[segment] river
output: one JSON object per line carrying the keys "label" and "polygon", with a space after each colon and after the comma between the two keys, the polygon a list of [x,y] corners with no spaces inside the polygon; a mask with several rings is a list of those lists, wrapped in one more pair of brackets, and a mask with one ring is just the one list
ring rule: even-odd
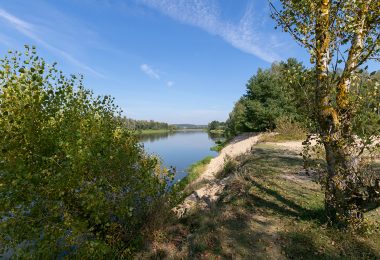
{"label": "river", "polygon": [[148,153],[156,155],[162,159],[163,163],[166,167],[175,167],[176,171],[174,182],[178,181],[187,175],[186,171],[190,165],[202,159],[207,156],[216,156],[217,152],[209,150],[214,145],[217,138],[211,137],[206,131],[175,131],[177,132],[154,134],[149,134],[141,136],[141,142],[143,143],[144,147]]}

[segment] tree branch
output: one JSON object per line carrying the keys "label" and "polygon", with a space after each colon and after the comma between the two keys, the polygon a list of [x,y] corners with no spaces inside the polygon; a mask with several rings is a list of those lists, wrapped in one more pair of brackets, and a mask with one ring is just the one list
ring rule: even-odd
{"label": "tree branch", "polygon": [[[303,45],[312,50],[315,50],[315,47],[312,45],[304,41],[298,36],[296,34],[288,23],[286,23],[284,19],[282,17],[281,13],[278,11],[270,0],[268,0],[269,4],[271,8],[271,12],[273,17],[278,17],[283,25],[288,31],[294,39],[302,45]],[[274,10],[275,14],[273,12]]]}

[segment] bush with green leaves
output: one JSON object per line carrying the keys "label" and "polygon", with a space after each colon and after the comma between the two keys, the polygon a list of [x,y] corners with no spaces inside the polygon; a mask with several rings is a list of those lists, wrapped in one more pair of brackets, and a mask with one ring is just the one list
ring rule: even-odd
{"label": "bush with green leaves", "polygon": [[295,121],[293,121],[286,117],[280,117],[276,119],[275,124],[276,122],[276,127],[275,131],[278,135],[276,136],[281,140],[305,140],[307,136],[307,129],[304,127],[299,123]]}
{"label": "bush with green leaves", "polygon": [[120,111],[110,96],[94,97],[92,92],[84,88],[82,77],[71,76],[67,77],[53,65],[49,65],[41,58],[37,56],[35,49],[25,46],[25,53],[11,52],[0,61],[0,255],[5,252],[20,257],[41,258],[46,257],[90,255],[94,257],[109,255],[128,256],[137,245],[140,231],[144,226],[146,220],[166,194],[168,180],[170,173],[162,167],[157,159],[147,155],[133,133],[123,127],[123,123],[119,119]]}

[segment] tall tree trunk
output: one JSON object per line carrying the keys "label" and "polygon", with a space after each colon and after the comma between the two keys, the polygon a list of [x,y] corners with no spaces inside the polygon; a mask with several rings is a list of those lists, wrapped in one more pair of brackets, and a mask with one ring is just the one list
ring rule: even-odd
{"label": "tall tree trunk", "polygon": [[331,103],[330,94],[332,87],[328,79],[328,65],[330,61],[330,0],[320,0],[319,13],[316,23],[316,54],[317,76],[317,89],[316,96],[319,108],[319,112],[318,119],[321,131],[321,137],[325,147],[326,152],[327,170],[325,204],[326,213],[333,223],[339,223],[343,225],[361,223],[363,218],[363,212],[356,204],[350,193],[351,181],[351,177],[356,176],[358,165],[357,159],[355,158],[350,150],[350,127],[351,125],[347,116],[347,94],[350,83],[348,78],[342,79],[338,87],[338,91],[340,95],[338,99],[342,109],[336,110]]}
{"label": "tall tree trunk", "polygon": [[326,158],[328,166],[328,172],[326,192],[326,210],[330,219],[336,223],[353,226],[360,226],[363,220],[363,214],[365,207],[365,200],[362,194],[358,194],[358,183],[363,183],[362,177],[359,167],[360,159],[358,155],[359,151],[352,132],[352,124],[351,119],[354,112],[354,108],[350,104],[348,97],[352,82],[352,76],[356,68],[363,49],[363,36],[366,30],[366,17],[371,0],[363,2],[364,6],[359,12],[357,18],[357,30],[352,40],[350,49],[343,73],[337,85],[336,104],[337,102],[336,119],[337,124],[330,126],[329,133],[325,140]]}
{"label": "tall tree trunk", "polygon": [[353,155],[351,150],[338,141],[333,141],[331,142],[325,142],[326,157],[328,174],[327,174],[325,198],[325,207],[327,215],[332,223],[344,226],[358,227],[362,224],[364,215],[363,198],[356,191],[358,190],[354,187],[357,183],[359,175],[359,159]]}

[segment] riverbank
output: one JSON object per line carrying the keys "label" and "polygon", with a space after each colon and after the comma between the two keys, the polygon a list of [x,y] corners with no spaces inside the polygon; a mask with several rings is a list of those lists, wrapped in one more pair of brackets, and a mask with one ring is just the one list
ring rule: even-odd
{"label": "riverbank", "polygon": [[158,134],[168,133],[181,132],[201,131],[206,131],[206,129],[146,129],[148,130],[135,131],[140,135]]}
{"label": "riverbank", "polygon": [[220,129],[215,129],[213,130],[209,130],[208,132],[212,134],[219,135],[224,135],[225,131],[226,130]]}
{"label": "riverbank", "polygon": [[186,169],[187,174],[186,176],[173,185],[172,190],[175,197],[175,201],[177,201],[177,203],[181,203],[183,199],[185,199],[194,189],[192,183],[194,183],[206,169],[211,160],[215,157],[211,156],[206,156],[206,157],[198,161],[189,166],[187,170]]}
{"label": "riverbank", "polygon": [[[147,249],[140,255],[144,257],[169,258],[216,259],[220,258],[239,259],[255,259],[259,258],[280,259],[336,259],[340,258],[353,259],[376,259],[380,257],[380,210],[366,214],[367,222],[366,229],[355,235],[328,226],[324,213],[324,195],[319,184],[313,181],[312,177],[304,174],[302,157],[300,155],[301,141],[263,143],[256,139],[257,135],[241,137],[225,147],[224,154],[237,155],[225,161],[234,163],[234,167],[226,167],[226,163],[220,168],[220,159],[213,158],[204,173],[214,173],[206,176],[202,174],[198,181],[203,178],[203,191],[211,190],[210,183],[220,184],[221,189],[215,193],[219,198],[211,202],[212,196],[204,203],[195,203],[195,207],[180,219],[172,216],[163,228],[155,233],[153,241],[147,244]],[[192,198],[197,198],[200,194],[195,194]],[[219,167],[219,172],[214,171]]]}
{"label": "riverbank", "polygon": [[202,205],[203,209],[209,207],[211,202],[212,203],[218,200],[220,192],[224,189],[226,180],[219,180],[217,175],[225,174],[222,172],[230,171],[234,166],[233,160],[237,157],[246,153],[251,149],[253,145],[257,143],[262,136],[262,134],[250,133],[244,133],[234,138],[220,151],[219,155],[212,159],[208,165],[205,168],[204,172],[199,175],[199,177],[188,185],[185,190],[185,194],[191,191],[191,195],[187,196],[182,203],[175,207],[173,210],[178,217],[182,217],[188,214],[197,206]]}
{"label": "riverbank", "polygon": [[136,133],[138,133],[140,135],[159,134],[164,133],[169,133],[174,132],[174,130],[164,129],[148,129],[146,130],[136,131]]}

